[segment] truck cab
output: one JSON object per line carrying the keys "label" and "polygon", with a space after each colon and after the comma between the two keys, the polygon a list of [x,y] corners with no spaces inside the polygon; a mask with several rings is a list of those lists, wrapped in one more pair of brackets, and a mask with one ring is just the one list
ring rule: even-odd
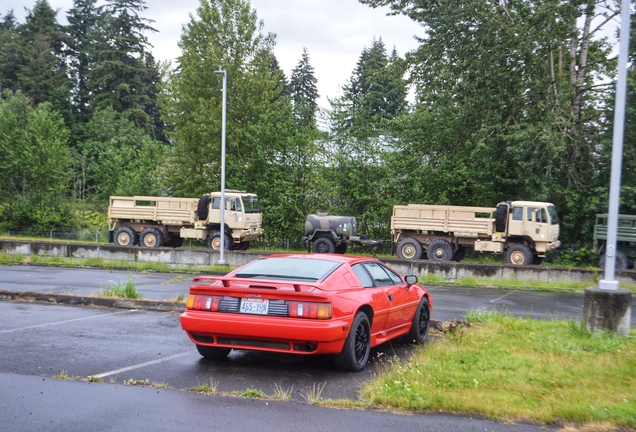
{"label": "truck cab", "polygon": [[[502,205],[508,205],[508,221],[505,233],[506,241],[523,240],[534,245],[534,249],[540,254],[544,254],[560,246],[559,235],[559,219],[555,206],[551,203],[527,201],[513,201]],[[497,215],[499,218],[499,205]]]}

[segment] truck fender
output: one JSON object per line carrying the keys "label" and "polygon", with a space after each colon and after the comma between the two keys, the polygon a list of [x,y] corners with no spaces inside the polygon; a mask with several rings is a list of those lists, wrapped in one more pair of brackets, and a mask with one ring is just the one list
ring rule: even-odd
{"label": "truck fender", "polygon": [[519,243],[527,245],[533,252],[536,251],[536,246],[534,241],[531,237],[527,236],[516,236],[514,237],[508,237],[508,241],[507,244],[512,244]]}

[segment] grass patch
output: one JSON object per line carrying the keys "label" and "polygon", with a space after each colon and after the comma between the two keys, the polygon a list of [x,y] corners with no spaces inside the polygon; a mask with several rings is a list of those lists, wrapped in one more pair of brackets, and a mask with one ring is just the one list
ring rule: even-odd
{"label": "grass patch", "polygon": [[204,382],[203,384],[191,387],[191,391],[203,393],[216,393],[217,389],[219,383],[211,378],[210,378],[208,382]]}
{"label": "grass patch", "polygon": [[313,386],[306,391],[301,392],[301,396],[310,404],[318,404],[322,402],[322,392],[327,382],[322,382],[324,383],[318,384],[314,383]]}
{"label": "grass patch", "polygon": [[[582,291],[591,286],[597,285],[599,281],[591,282],[568,282],[556,281],[546,282],[533,280],[529,281],[499,278],[487,278],[465,277],[450,280],[446,279],[439,275],[431,274],[420,276],[419,282],[425,285],[434,286],[454,286],[466,288],[489,288],[519,290],[546,291],[560,292],[573,291]],[[629,289],[636,294],[636,284],[620,282],[621,288]]]}
{"label": "grass patch", "polygon": [[481,414],[497,420],[525,420],[543,423],[565,422],[586,423],[608,423],[622,427],[636,428],[636,332],[632,331],[630,337],[619,337],[604,333],[589,334],[580,323],[564,321],[537,321],[512,317],[499,313],[471,312],[466,319],[477,324],[468,328],[461,328],[438,343],[429,344],[416,351],[408,363],[392,360],[384,366],[377,377],[363,388],[362,395],[365,401],[396,409],[442,411]]}
{"label": "grass patch", "polygon": [[124,386],[149,386],[151,382],[147,379],[143,380],[135,379],[130,378],[132,379],[126,380],[123,382]]}
{"label": "grass patch", "polygon": [[89,376],[88,378],[87,376],[87,381],[90,382],[103,382],[105,381],[101,378],[96,376]]}
{"label": "grass patch", "polygon": [[280,385],[276,383],[274,383],[274,393],[272,397],[275,399],[282,400],[291,400],[291,396],[293,392],[293,385],[289,388],[285,388]]}
{"label": "grass patch", "polygon": [[133,277],[129,277],[125,282],[117,282],[109,281],[106,286],[100,289],[99,296],[108,297],[115,297],[131,299],[138,299],[142,298],[141,292],[137,291],[136,286],[136,282]]}
{"label": "grass patch", "polygon": [[67,371],[61,370],[59,374],[56,374],[52,375],[52,378],[64,380],[69,378]]}
{"label": "grass patch", "polygon": [[264,392],[258,389],[247,389],[241,393],[242,398],[243,397],[250,398],[262,398],[265,396]]}

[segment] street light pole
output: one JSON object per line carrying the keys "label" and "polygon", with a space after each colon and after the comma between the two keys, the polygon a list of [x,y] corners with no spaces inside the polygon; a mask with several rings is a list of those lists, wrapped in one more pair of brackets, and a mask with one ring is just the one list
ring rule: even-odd
{"label": "street light pole", "polygon": [[225,265],[226,263],[224,255],[225,249],[225,220],[224,215],[226,202],[225,201],[225,177],[226,141],[226,102],[227,80],[227,71],[220,69],[214,73],[222,74],[223,78],[222,97],[222,152],[221,179],[221,183],[220,226],[220,234],[221,238],[220,251],[220,258],[217,264]]}

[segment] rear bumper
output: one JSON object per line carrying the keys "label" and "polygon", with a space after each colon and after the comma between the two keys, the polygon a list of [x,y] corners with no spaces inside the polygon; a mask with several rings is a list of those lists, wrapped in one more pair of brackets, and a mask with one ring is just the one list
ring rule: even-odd
{"label": "rear bumper", "polygon": [[274,317],[255,316],[243,314],[208,312],[187,310],[180,316],[181,326],[195,344],[240,349],[256,350],[302,354],[336,354],[342,351],[345,340],[349,333],[350,321],[341,319],[329,320],[313,320],[298,318]]}

